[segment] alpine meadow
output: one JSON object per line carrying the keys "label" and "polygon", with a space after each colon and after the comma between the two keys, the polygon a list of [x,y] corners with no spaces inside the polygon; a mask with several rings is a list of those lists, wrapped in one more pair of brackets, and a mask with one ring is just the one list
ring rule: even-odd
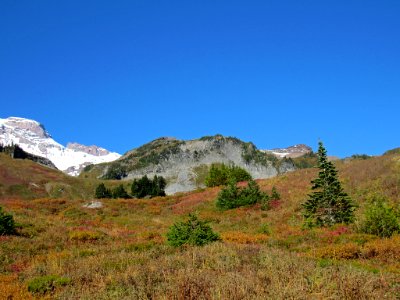
{"label": "alpine meadow", "polygon": [[273,1],[251,0],[153,1],[1,0],[0,8],[0,300],[323,300],[400,300],[400,0]]}

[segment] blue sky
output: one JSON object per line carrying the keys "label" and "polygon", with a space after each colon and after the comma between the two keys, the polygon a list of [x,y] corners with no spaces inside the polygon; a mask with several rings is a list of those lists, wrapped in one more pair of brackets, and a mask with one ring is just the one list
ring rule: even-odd
{"label": "blue sky", "polygon": [[184,140],[219,133],[254,142],[261,149],[287,146],[304,142],[315,149],[319,138],[323,140],[330,155],[347,156],[357,153],[380,154],[386,150],[399,146],[400,76],[400,1],[316,1],[206,1],[30,1],[2,0],[0,4],[0,117],[17,116],[35,119],[43,123],[57,141],[64,144],[74,141],[86,144],[96,144],[121,153],[161,136],[173,136]]}

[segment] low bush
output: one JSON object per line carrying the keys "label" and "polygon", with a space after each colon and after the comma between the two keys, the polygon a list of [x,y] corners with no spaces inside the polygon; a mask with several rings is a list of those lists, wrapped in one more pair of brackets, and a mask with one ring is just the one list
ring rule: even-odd
{"label": "low bush", "polygon": [[7,213],[3,211],[2,207],[0,207],[0,235],[10,235],[15,233],[15,223],[12,215]]}
{"label": "low bush", "polygon": [[199,220],[196,215],[189,214],[189,219],[185,222],[178,222],[171,226],[167,234],[167,240],[170,245],[177,247],[184,245],[202,246],[209,243],[220,240],[219,234],[213,232],[212,228],[204,221]]}
{"label": "low bush", "polygon": [[265,243],[268,239],[268,238],[267,234],[263,233],[251,234],[246,233],[237,231],[229,231],[231,232],[226,232],[222,234],[222,239],[227,242],[235,243],[240,244],[256,244]]}
{"label": "low bush", "polygon": [[354,243],[347,243],[345,244],[334,244],[317,249],[316,252],[317,257],[321,258],[342,259],[356,259],[360,257],[362,253],[362,250],[360,246]]}
{"label": "low bush", "polygon": [[387,204],[384,198],[380,197],[375,197],[370,205],[367,209],[365,213],[365,218],[361,226],[361,231],[368,234],[373,234],[382,237],[388,237],[392,236],[395,232],[400,232],[400,223],[398,219],[396,210],[392,207]]}
{"label": "low bush", "polygon": [[55,287],[68,285],[71,281],[69,278],[61,277],[53,275],[46,275],[48,276],[43,276],[35,278],[28,282],[28,290],[32,293],[39,294],[43,295],[47,293],[50,293],[55,290]]}

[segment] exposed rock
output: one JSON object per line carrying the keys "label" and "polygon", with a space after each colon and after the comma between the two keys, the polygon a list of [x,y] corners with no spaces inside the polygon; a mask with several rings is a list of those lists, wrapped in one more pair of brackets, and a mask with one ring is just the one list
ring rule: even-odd
{"label": "exposed rock", "polygon": [[102,202],[98,201],[92,201],[89,203],[82,206],[85,208],[93,209],[102,208],[103,206]]}
{"label": "exposed rock", "polygon": [[111,163],[103,164],[94,166],[89,172],[95,171],[100,172],[102,179],[127,179],[129,180],[147,175],[149,177],[158,176],[162,176],[167,179],[166,194],[172,194],[178,192],[189,191],[203,187],[204,183],[199,180],[213,163],[235,164],[247,170],[255,179],[272,177],[295,169],[293,163],[288,160],[280,161],[273,156],[261,152],[251,143],[246,143],[236,138],[217,135],[194,140],[185,141],[169,138],[160,138],[128,152],[118,160]]}
{"label": "exposed rock", "polygon": [[98,156],[104,156],[109,154],[111,153],[107,150],[103,148],[99,147],[95,145],[89,146],[82,145],[78,143],[68,143],[66,148],[69,149],[80,152],[83,152],[91,155]]}

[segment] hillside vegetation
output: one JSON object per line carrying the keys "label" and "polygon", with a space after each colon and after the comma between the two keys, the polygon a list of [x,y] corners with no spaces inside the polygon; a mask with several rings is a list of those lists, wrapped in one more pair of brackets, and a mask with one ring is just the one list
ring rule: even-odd
{"label": "hillside vegetation", "polygon": [[[101,180],[67,177],[61,173],[26,161],[14,161],[0,155],[1,205],[6,212],[13,214],[17,227],[17,235],[0,236],[0,290],[4,299],[99,299],[373,299],[398,299],[400,295],[400,237],[398,233],[387,239],[359,231],[366,209],[375,196],[384,197],[389,205],[399,208],[400,170],[400,154],[389,154],[384,156],[361,160],[339,161],[335,162],[343,187],[357,205],[355,225],[340,224],[324,228],[303,229],[302,205],[310,192],[310,181],[316,177],[318,169],[303,169],[257,182],[263,192],[270,193],[274,186],[281,198],[271,201],[269,210],[262,210],[260,204],[225,210],[218,209],[215,202],[222,187],[214,187],[171,196],[148,199],[101,199],[102,207],[91,209],[83,206],[90,202],[96,187]],[[173,224],[187,220],[189,214],[195,214],[200,220],[204,220],[221,239],[204,247],[194,246],[174,247],[167,244],[167,234]],[[45,189],[47,183],[69,185],[68,193],[49,195]],[[21,192],[13,194],[9,188],[14,185],[27,190],[27,195]],[[31,188],[31,183],[39,185],[40,189]],[[115,183],[106,181],[107,186]]]}

